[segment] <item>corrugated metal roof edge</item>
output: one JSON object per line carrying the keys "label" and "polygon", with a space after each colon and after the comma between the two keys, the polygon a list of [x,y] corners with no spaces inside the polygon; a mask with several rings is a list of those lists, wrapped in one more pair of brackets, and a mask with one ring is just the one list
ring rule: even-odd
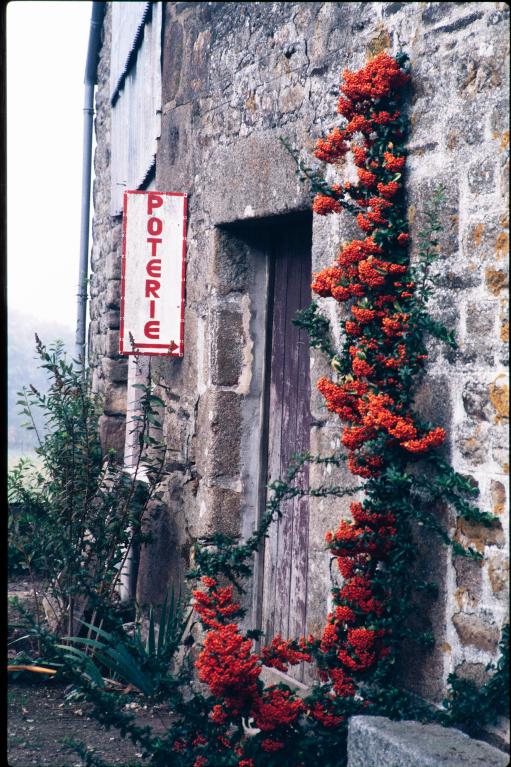
{"label": "corrugated metal roof edge", "polygon": [[[131,184],[130,188],[142,190],[146,189],[147,187],[155,177],[156,173],[156,155],[152,155],[150,163],[146,171],[141,176],[141,180],[135,182]],[[120,216],[123,212],[123,205],[122,200],[125,194],[122,194],[121,203],[117,206],[111,202],[110,211],[110,215],[115,216]]]}
{"label": "corrugated metal roof edge", "polygon": [[125,80],[131,67],[135,61],[143,39],[145,26],[147,22],[151,20],[153,2],[147,2],[144,10],[141,21],[138,27],[130,50],[120,76],[113,90],[110,101],[113,107],[116,103]]}

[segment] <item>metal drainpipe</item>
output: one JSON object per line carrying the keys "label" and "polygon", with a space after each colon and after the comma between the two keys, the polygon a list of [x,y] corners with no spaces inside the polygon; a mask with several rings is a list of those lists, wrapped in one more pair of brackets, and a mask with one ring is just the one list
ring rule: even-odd
{"label": "metal drainpipe", "polygon": [[85,367],[86,349],[86,325],[88,262],[90,204],[92,145],[94,87],[97,82],[97,65],[102,26],[106,3],[102,2],[92,2],[92,8],[84,82],[84,110],[82,177],[81,220],[78,288],[77,299],[77,318],[75,340],[75,356]]}

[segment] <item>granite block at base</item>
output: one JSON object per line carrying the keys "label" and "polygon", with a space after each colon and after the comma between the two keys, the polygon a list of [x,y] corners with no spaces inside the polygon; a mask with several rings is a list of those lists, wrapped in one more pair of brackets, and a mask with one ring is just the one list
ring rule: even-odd
{"label": "granite block at base", "polygon": [[384,717],[355,716],[350,719],[348,737],[348,767],[507,767],[510,756],[482,741],[473,739],[457,729],[443,727],[436,724],[422,724],[416,721],[393,721]]}

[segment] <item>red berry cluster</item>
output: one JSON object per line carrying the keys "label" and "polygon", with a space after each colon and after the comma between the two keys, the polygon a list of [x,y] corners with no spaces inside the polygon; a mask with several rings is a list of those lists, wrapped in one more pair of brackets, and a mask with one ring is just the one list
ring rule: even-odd
{"label": "red berry cluster", "polygon": [[[275,686],[266,688],[258,681],[263,665],[287,671],[289,666],[311,660],[311,654],[305,650],[307,645],[304,638],[300,642],[284,640],[278,634],[268,647],[263,647],[260,655],[253,652],[251,639],[243,638],[236,624],[227,622],[230,616],[239,612],[239,605],[232,601],[232,587],[219,588],[216,579],[204,577],[202,583],[206,590],[198,589],[193,592],[195,609],[201,618],[203,625],[208,629],[202,649],[196,662],[199,679],[207,684],[214,696],[223,702],[214,706],[211,713],[211,721],[219,725],[225,725],[243,716],[254,720],[254,726],[266,735],[261,738],[261,749],[266,752],[278,751],[285,746],[281,734],[286,734],[305,710],[304,703],[290,693]],[[240,766],[247,761],[241,759]]]}
{"label": "red berry cluster", "polygon": [[345,72],[338,111],[349,121],[343,131],[337,128],[317,143],[316,156],[333,164],[351,150],[357,170],[358,184],[333,185],[330,196],[325,194],[316,195],[313,207],[316,213],[323,215],[342,210],[341,203],[348,201],[360,209],[356,217],[359,227],[368,236],[343,245],[334,264],[314,275],[312,289],[321,297],[331,297],[340,302],[352,300],[351,317],[343,322],[346,336],[353,338],[348,350],[351,369],[340,384],[323,378],[316,384],[326,399],[327,408],[349,424],[343,432],[342,443],[350,450],[349,465],[352,472],[366,478],[380,473],[385,464],[384,457],[370,447],[378,435],[383,433],[388,443],[411,453],[422,453],[443,443],[445,431],[439,427],[423,434],[401,401],[402,384],[399,380],[399,370],[420,365],[424,358],[409,341],[412,329],[409,308],[413,300],[415,286],[408,275],[408,257],[405,248],[408,236],[402,190],[403,186],[402,174],[406,161],[402,144],[404,124],[399,107],[400,93],[409,76],[401,70],[396,60],[382,52],[359,72]]}

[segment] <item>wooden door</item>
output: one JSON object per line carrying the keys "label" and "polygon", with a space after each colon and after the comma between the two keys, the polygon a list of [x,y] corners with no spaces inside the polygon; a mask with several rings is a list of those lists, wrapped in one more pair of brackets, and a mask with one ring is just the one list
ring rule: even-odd
{"label": "wooden door", "polygon": [[[267,408],[266,431],[268,447],[267,462],[267,481],[284,478],[294,453],[309,450],[310,436],[310,352],[307,334],[292,323],[297,311],[309,305],[311,298],[311,226],[308,220],[299,224],[283,225],[282,230],[273,240],[270,250],[269,315],[267,342]],[[262,629],[268,642],[277,633],[286,638],[299,637],[306,632],[309,518],[308,497],[298,497],[285,502],[281,519],[273,524],[265,546],[263,572]],[[300,482],[302,486],[308,486],[308,472],[306,467]]]}

